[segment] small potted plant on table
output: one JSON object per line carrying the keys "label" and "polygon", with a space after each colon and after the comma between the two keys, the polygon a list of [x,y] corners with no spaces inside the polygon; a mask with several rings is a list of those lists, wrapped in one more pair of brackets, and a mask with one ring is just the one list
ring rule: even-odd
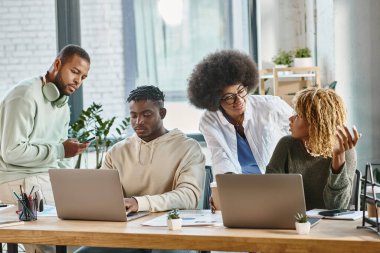
{"label": "small potted plant on table", "polygon": [[311,225],[306,214],[298,213],[297,213],[295,217],[296,220],[295,224],[297,233],[300,234],[309,234]]}
{"label": "small potted plant on table", "polygon": [[168,228],[171,230],[177,230],[181,229],[182,225],[182,219],[180,218],[178,209],[175,209],[171,211],[168,213],[167,219],[168,217],[167,222]]}

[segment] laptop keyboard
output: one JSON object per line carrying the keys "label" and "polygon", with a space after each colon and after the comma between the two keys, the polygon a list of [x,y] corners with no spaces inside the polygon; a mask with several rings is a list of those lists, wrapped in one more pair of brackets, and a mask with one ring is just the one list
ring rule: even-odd
{"label": "laptop keyboard", "polygon": [[150,214],[151,213],[147,211],[144,211],[140,212],[132,212],[127,214],[127,221],[133,220],[138,218],[143,217]]}

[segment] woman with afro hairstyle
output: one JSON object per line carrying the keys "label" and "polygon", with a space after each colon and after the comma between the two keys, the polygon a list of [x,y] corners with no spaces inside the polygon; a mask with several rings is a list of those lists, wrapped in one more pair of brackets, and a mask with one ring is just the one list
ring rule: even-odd
{"label": "woman with afro hairstyle", "polygon": [[200,131],[204,136],[212,156],[212,167],[214,175],[227,173],[264,174],[266,166],[279,139],[288,134],[288,118],[292,112],[291,107],[278,97],[270,96],[249,95],[258,85],[258,73],[256,65],[250,56],[235,50],[222,50],[206,56],[200,63],[196,65],[188,81],[188,96],[191,103],[198,108],[206,109],[200,120]]}
{"label": "woman with afro hairstyle", "polygon": [[283,173],[302,174],[307,209],[319,208],[326,209],[348,209],[351,196],[352,184],[356,168],[356,153],[354,148],[361,136],[354,125],[353,130],[353,134],[351,134],[346,125],[346,112],[344,104],[341,98],[331,89],[315,88],[309,88],[298,92],[294,98],[294,106],[295,114],[289,118],[291,135],[282,138],[276,147],[270,162],[267,168],[267,173]]}

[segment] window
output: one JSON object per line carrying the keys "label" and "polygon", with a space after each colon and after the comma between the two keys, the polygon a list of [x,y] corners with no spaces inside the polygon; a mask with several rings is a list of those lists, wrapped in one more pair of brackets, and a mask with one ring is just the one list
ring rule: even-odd
{"label": "window", "polygon": [[198,123],[202,111],[196,109],[188,103],[186,92],[188,79],[195,64],[208,54],[217,50],[235,47],[245,50],[248,46],[241,48],[242,40],[248,41],[248,26],[240,20],[247,20],[248,13],[245,14],[247,0],[232,1],[218,0],[133,0],[126,1],[116,0],[105,1],[98,0],[81,0],[81,9],[82,46],[89,51],[92,58],[92,64],[89,76],[84,85],[84,107],[89,106],[93,101],[103,103],[104,117],[118,116],[119,121],[128,114],[128,107],[126,101],[129,92],[137,86],[144,85],[157,85],[166,95],[166,107],[168,111],[165,126],[169,129],[178,128],[187,133],[198,133]]}

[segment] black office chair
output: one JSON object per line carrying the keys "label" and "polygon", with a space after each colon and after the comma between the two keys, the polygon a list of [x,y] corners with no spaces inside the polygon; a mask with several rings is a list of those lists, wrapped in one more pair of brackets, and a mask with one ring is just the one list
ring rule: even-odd
{"label": "black office chair", "polygon": [[211,166],[207,166],[206,164],[205,169],[206,172],[204,189],[203,198],[203,208],[201,209],[210,209],[210,206],[209,199],[211,195],[211,192],[210,183],[213,182],[213,175]]}
{"label": "black office chair", "polygon": [[351,196],[349,209],[357,211],[360,211],[360,201],[361,183],[361,177],[362,175],[360,171],[356,169],[355,174],[353,181],[352,194]]}
{"label": "black office chair", "polygon": [[[211,166],[207,166],[206,164],[205,169],[206,173],[205,178],[204,190],[203,195],[203,205],[202,209],[210,209],[210,205],[209,201],[211,194],[211,192],[210,183],[213,182],[213,175]],[[210,253],[210,251],[200,251],[200,253]]]}

